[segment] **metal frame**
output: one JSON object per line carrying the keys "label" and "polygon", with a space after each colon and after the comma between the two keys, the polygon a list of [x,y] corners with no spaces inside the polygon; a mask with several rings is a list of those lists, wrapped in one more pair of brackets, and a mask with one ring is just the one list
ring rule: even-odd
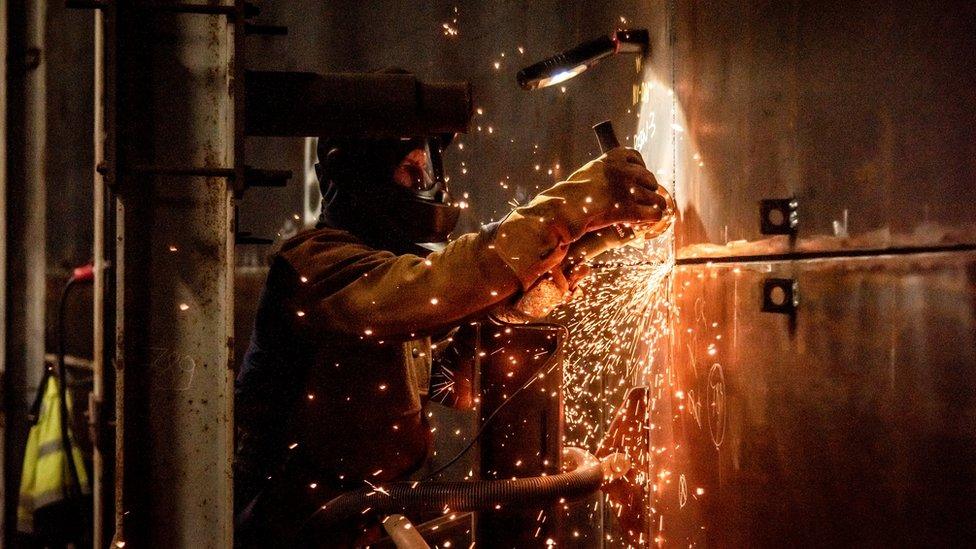
{"label": "metal frame", "polygon": [[[285,27],[247,23],[259,10],[243,0],[217,5],[191,3],[131,5],[113,0],[66,0],[67,8],[95,9],[95,165],[94,198],[96,279],[95,283],[94,386],[88,408],[95,438],[94,469],[94,546],[105,546],[109,535],[108,515],[115,514],[115,545],[131,540],[155,546],[176,540],[199,542],[206,538],[216,545],[229,545],[232,538],[230,466],[233,446],[233,244],[260,240],[237,234],[236,212],[230,195],[208,194],[209,184],[188,188],[188,194],[203,200],[205,211],[214,208],[225,213],[217,219],[198,215],[198,225],[169,227],[178,233],[184,230],[196,240],[207,233],[221,251],[200,255],[191,265],[178,267],[176,274],[208,281],[216,295],[204,301],[200,332],[214,326],[223,336],[211,341],[198,341],[190,334],[151,328],[156,304],[174,298],[152,285],[152,262],[161,260],[152,239],[167,236],[148,226],[167,208],[155,196],[159,178],[217,178],[228,183],[234,198],[240,198],[247,186],[283,186],[291,176],[291,171],[253,169],[244,165],[244,35],[249,34],[285,35]],[[219,66],[227,68],[224,88],[213,92],[216,104],[225,104],[226,113],[217,119],[216,141],[223,143],[224,166],[156,164],[151,134],[120,139],[120,132],[130,132],[144,113],[131,105],[146,102],[131,74],[154,61],[138,38],[159,18],[174,15],[226,16]],[[220,444],[212,449],[215,466],[224,470],[212,486],[193,486],[195,480],[162,491],[175,497],[159,506],[145,484],[158,466],[159,454],[151,450],[158,440],[146,441],[145,433],[164,440],[168,434],[180,441],[184,431],[165,430],[166,421],[152,429],[157,421],[147,403],[160,388],[160,377],[151,370],[164,358],[153,357],[148,347],[163,339],[166,357],[192,360],[193,354],[179,354],[178,347],[218,358],[219,370],[211,374],[213,386],[202,387],[199,402],[215,402]],[[186,492],[217,493],[217,514],[207,523],[164,532],[154,525],[172,523],[166,506],[193,505],[193,497],[186,498]],[[108,419],[103,406],[114,387],[116,428],[114,449],[108,440]],[[115,372],[106,371],[105,366],[113,362],[105,346],[107,321],[115,325]],[[176,38],[192,39],[192,22],[176,24]],[[188,132],[207,132],[204,120],[187,120]],[[159,50],[161,55],[184,55],[192,63],[192,46],[179,52]],[[114,472],[104,466],[109,453],[116,455]],[[171,399],[177,413],[188,408]],[[114,485],[115,495],[110,499],[108,489]],[[145,115],[152,116],[150,99]],[[126,376],[132,367],[142,371]],[[115,213],[104,206],[115,203]],[[109,292],[114,277],[116,293]],[[209,429],[206,418],[198,422]],[[110,270],[114,251],[115,271]]]}

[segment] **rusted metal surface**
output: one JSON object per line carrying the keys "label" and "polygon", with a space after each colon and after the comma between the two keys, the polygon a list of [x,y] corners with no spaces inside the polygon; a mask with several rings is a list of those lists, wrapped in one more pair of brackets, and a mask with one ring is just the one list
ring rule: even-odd
{"label": "rusted metal surface", "polygon": [[971,3],[950,0],[913,4],[881,0],[866,2],[677,2],[674,20],[674,86],[679,108],[677,146],[678,196],[684,218],[677,245],[759,239],[758,200],[798,196],[800,204],[800,236],[845,235],[865,237],[866,242],[840,242],[847,247],[976,242],[974,127],[961,122],[976,113],[976,90],[970,80],[976,68],[976,10]]}
{"label": "rusted metal surface", "polygon": [[[107,178],[95,168],[90,173],[92,179],[92,251],[94,271],[92,310],[92,362],[93,366],[92,387],[88,403],[89,430],[92,440],[92,472],[93,488],[92,541],[93,547],[107,546],[114,530],[114,472],[111,461],[115,451],[113,432],[109,425],[114,423],[114,368],[114,294],[113,290],[114,270],[110,269],[114,248],[112,244],[114,214]],[[106,104],[112,102],[105,84],[105,14],[99,10],[92,13],[93,27],[93,102],[92,131],[93,167],[104,165],[106,158],[107,123]]]}
{"label": "rusted metal surface", "polygon": [[[661,465],[676,481],[667,485],[658,506],[665,526],[660,534],[669,546],[703,545],[725,547],[803,545],[962,546],[974,543],[971,525],[976,517],[976,430],[976,399],[976,252],[891,257],[679,267],[674,293],[678,310],[674,332],[674,357],[667,404],[673,416],[672,435],[664,442],[669,460]],[[795,279],[801,296],[793,332],[785,316],[760,311],[762,282],[771,277]]]}
{"label": "rusted metal surface", "polygon": [[[141,546],[229,547],[232,539],[231,459],[232,455],[233,243],[231,191],[226,179],[185,176],[181,174],[151,176],[129,169],[141,165],[185,165],[207,167],[234,166],[233,109],[230,87],[234,32],[226,17],[203,14],[164,14],[116,7],[115,42],[107,45],[118,63],[110,64],[116,119],[112,126],[118,195],[117,304],[117,345],[118,435],[116,512],[119,526],[114,541]],[[155,38],[146,49],[147,32]]]}

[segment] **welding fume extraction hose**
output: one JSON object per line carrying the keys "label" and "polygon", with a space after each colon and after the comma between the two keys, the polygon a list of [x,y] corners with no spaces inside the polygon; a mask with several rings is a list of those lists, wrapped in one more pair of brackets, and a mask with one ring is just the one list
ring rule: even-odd
{"label": "welding fume extraction hose", "polygon": [[509,507],[523,508],[549,504],[563,498],[567,500],[579,499],[593,493],[600,488],[604,480],[604,465],[591,454],[579,448],[570,447],[563,450],[563,461],[568,471],[558,474],[508,480],[460,481],[400,481],[374,488],[366,487],[338,496],[327,503],[310,518],[305,528],[326,530],[363,515],[364,511],[381,516],[399,513],[441,512],[445,509],[460,512],[483,511]]}

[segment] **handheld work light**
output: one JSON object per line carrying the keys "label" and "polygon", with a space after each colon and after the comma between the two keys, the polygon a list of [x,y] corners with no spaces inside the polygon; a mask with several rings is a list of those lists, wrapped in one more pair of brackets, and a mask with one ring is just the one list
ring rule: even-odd
{"label": "handheld work light", "polygon": [[619,30],[584,43],[534,64],[519,71],[517,81],[522,88],[529,90],[558,84],[576,76],[609,56],[620,53],[643,55],[647,52],[649,41],[649,33],[647,29],[630,29],[628,30]]}

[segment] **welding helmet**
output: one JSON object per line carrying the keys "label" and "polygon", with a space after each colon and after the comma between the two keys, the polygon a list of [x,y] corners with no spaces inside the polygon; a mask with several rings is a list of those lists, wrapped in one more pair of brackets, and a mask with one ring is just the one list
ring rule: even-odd
{"label": "welding helmet", "polygon": [[454,135],[444,134],[431,136],[391,138],[346,138],[320,139],[317,150],[319,161],[316,167],[323,198],[321,224],[351,231],[367,241],[380,245],[445,242],[457,223],[461,209],[452,201],[444,175],[442,153]]}

